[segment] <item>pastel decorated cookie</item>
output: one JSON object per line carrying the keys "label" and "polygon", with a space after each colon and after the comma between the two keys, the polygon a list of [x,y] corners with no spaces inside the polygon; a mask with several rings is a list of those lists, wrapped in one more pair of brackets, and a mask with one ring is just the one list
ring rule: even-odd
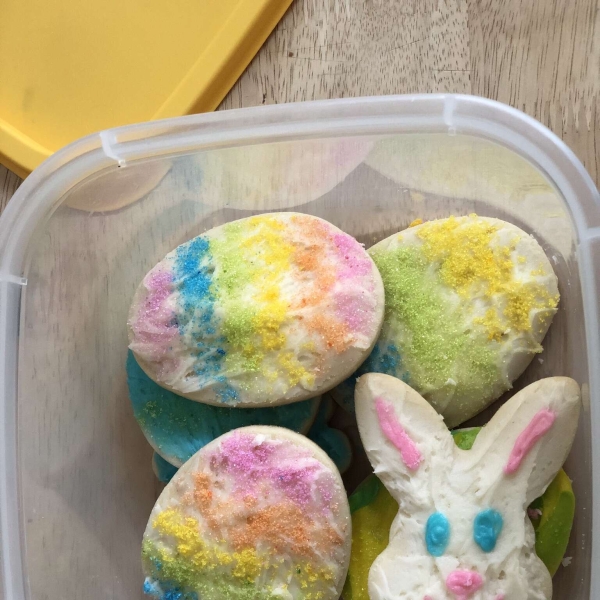
{"label": "pastel decorated cookie", "polygon": [[543,250],[534,238],[512,224],[500,220],[469,215],[423,223],[391,236],[372,247],[369,251],[383,277],[386,299],[386,311],[381,335],[371,355],[355,374],[334,391],[336,399],[351,408],[356,377],[363,373],[382,372],[402,379],[426,398],[452,428],[480,412],[512,386],[512,382],[523,372],[535,354],[542,351],[541,343],[556,311],[559,298],[557,279]]}
{"label": "pastel decorated cookie", "polygon": [[383,286],[377,268],[358,242],[329,223],[315,217],[294,213],[271,213],[227,223],[193,239],[172,251],[147,274],[136,292],[129,314],[130,347],[143,370],[160,385],[190,399],[213,405],[268,406],[307,399],[328,390],[352,373],[370,352],[379,333],[383,317]]}
{"label": "pastel decorated cookie", "polygon": [[149,443],[158,454],[173,466],[179,467],[201,448],[224,433],[248,425],[272,425],[284,427],[300,433],[306,433],[315,419],[320,403],[319,397],[287,405],[259,408],[243,409],[225,406],[214,406],[195,402],[162,388],[145,374],[130,351],[127,360],[127,379],[134,415]]}
{"label": "pastel decorated cookie", "polygon": [[322,450],[305,437],[285,429],[266,426],[251,426],[227,433],[206,446],[185,463],[159,497],[152,512],[144,535],[142,556],[146,593],[162,600],[222,600],[228,598],[238,600],[338,600],[347,571],[351,540],[351,523],[348,503],[341,479],[335,466]]}
{"label": "pastel decorated cookie", "polygon": [[[326,452],[341,473],[345,472],[350,466],[352,459],[352,451],[350,443],[345,433],[327,424],[333,409],[333,400],[326,398],[318,404],[319,408],[315,420],[306,435]],[[178,471],[178,467],[171,464],[155,452],[152,459],[152,467],[157,479],[163,483],[168,483]],[[244,412],[267,410],[279,410],[289,407],[287,405],[270,409],[248,409]],[[290,406],[296,406],[302,403],[296,403]]]}
{"label": "pastel decorated cookie", "polygon": [[349,468],[352,460],[352,450],[350,442],[346,434],[329,424],[334,412],[334,401],[326,395],[321,401],[316,417],[307,434],[307,437],[320,446],[333,461],[340,472],[343,473]]}
{"label": "pastel decorated cookie", "polygon": [[[368,576],[371,566],[379,554],[383,553],[389,542],[389,534],[392,523],[398,512],[398,504],[376,476],[372,474],[361,484],[349,498],[349,502],[352,516],[352,550],[348,574],[342,595],[345,600],[369,600],[368,589]],[[551,574],[554,575],[564,556],[568,543],[574,516],[574,496],[570,481],[565,472],[561,469],[543,495],[532,503],[527,512],[535,530],[536,544],[536,553]],[[470,450],[481,427],[464,430],[457,430],[452,432],[455,444],[463,450]]]}
{"label": "pastel decorated cookie", "polygon": [[152,459],[152,469],[158,480],[162,483],[166,484],[174,477],[179,468],[171,464],[163,458],[158,453],[154,452]]}
{"label": "pastel decorated cookie", "polygon": [[359,379],[356,394],[356,414],[363,445],[376,473],[400,507],[389,534],[389,543],[372,564],[368,578],[369,600],[431,599],[435,600],[512,598],[522,600],[549,600],[552,596],[552,576],[536,554],[534,529],[527,517],[527,508],[534,499],[542,495],[565,461],[576,432],[580,407],[580,391],[574,380],[561,377],[543,379],[522,390],[505,403],[479,434],[468,452],[458,448],[442,419],[425,399],[402,381],[383,374],[368,374]]}

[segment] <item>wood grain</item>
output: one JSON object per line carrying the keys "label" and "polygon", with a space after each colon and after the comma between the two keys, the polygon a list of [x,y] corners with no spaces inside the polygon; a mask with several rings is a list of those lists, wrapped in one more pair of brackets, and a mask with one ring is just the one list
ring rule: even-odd
{"label": "wood grain", "polygon": [[[596,150],[600,139],[600,114],[598,110],[598,90],[600,86],[600,0],[508,0],[500,2],[496,0],[295,0],[288,12],[221,105],[221,109],[318,99],[423,92],[471,93],[502,101],[518,108],[543,122],[567,142],[583,162],[597,184],[600,179],[600,159]],[[0,211],[18,188],[18,179],[0,165]]]}
{"label": "wood grain", "polygon": [[9,200],[14,194],[21,182],[21,179],[16,175],[0,164],[0,214],[1,214]]}

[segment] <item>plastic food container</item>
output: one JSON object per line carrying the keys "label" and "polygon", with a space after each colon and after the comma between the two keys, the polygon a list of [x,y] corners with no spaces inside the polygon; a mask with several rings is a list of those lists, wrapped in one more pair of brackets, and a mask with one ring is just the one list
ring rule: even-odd
{"label": "plastic food container", "polygon": [[[131,297],[142,276],[173,247],[211,227],[261,211],[292,210],[321,216],[369,245],[419,219],[471,213],[504,218],[535,234],[550,257],[560,281],[561,303],[541,353],[517,382],[515,390],[540,377],[568,374],[582,384],[584,403],[577,439],[566,466],[577,495],[576,519],[567,555],[573,560],[554,577],[555,600],[600,598],[600,574],[590,566],[600,563],[600,340],[598,315],[600,290],[600,197],[587,173],[571,151],[540,123],[507,106],[474,97],[434,95],[372,98],[274,106],[200,115],[115,129],[86,137],[52,156],[25,181],[0,219],[0,470],[1,591],[5,600],[120,600],[141,598],[140,542],[146,521],[160,488],[150,468],[151,450],[134,420],[128,400],[124,367],[127,349],[126,316]],[[359,463],[349,478],[361,476]]]}

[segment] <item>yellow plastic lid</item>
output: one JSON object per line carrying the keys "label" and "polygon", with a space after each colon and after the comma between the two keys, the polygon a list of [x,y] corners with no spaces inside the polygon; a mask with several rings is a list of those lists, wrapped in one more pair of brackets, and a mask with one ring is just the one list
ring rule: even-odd
{"label": "yellow plastic lid", "polygon": [[287,9],[292,0],[145,0],[78,2],[71,0],[4,0],[2,4],[2,33],[0,40],[0,162],[23,177],[55,151],[72,141],[92,132],[125,124],[212,110],[219,104]]}

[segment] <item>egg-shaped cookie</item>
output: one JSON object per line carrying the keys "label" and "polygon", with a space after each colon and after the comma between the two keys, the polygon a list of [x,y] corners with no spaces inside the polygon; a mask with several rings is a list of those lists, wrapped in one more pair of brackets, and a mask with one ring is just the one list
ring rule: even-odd
{"label": "egg-shaped cookie", "polygon": [[145,577],[144,592],[161,599],[172,598],[214,600],[233,598],[240,600],[271,600],[311,598],[315,600],[338,600],[347,573],[351,540],[351,521],[347,497],[338,471],[322,450],[303,436],[282,428],[265,426],[250,426],[228,433],[208,444],[183,465],[159,497],[152,512],[143,538],[142,559]]}
{"label": "egg-shaped cookie", "polygon": [[535,238],[514,225],[498,219],[470,215],[426,222],[393,235],[368,249],[382,276],[386,298],[386,310],[381,334],[372,353],[355,374],[333,391],[336,399],[345,406],[352,406],[355,378],[363,373],[378,372],[392,375],[403,380],[420,393],[444,418],[448,427],[454,427],[480,412],[507,390],[542,348],[541,343],[557,310],[559,295],[556,276],[545,253]]}
{"label": "egg-shaped cookie", "polygon": [[172,466],[179,467],[204,446],[221,435],[237,428],[250,425],[272,425],[286,428],[304,434],[308,432],[316,418],[321,400],[321,396],[285,405],[244,409],[228,406],[214,406],[192,401],[163,388],[154,382],[139,366],[131,352],[129,352],[126,365],[128,389],[134,415],[145,437],[155,451]]}
{"label": "egg-shaped cookie", "polygon": [[234,221],[210,230],[174,249],[145,276],[134,297],[128,319],[130,347],[143,370],[158,384],[187,398],[213,405],[267,406],[307,399],[333,387],[352,373],[370,352],[377,338],[383,318],[384,298],[381,278],[372,260],[356,240],[322,219],[297,213],[271,213]]}

